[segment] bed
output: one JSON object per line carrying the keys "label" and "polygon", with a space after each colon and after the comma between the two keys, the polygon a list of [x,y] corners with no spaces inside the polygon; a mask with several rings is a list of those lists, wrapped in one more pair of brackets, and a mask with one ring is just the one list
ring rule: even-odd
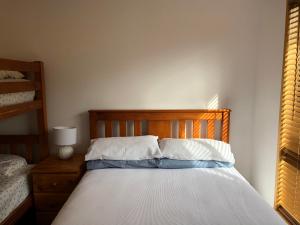
{"label": "bed", "polygon": [[111,224],[135,225],[162,224],[167,225],[175,224],[228,225],[251,225],[255,224],[260,225],[266,224],[273,225],[285,224],[270,206],[268,206],[235,169],[158,169],[107,169],[103,170],[95,170],[87,172],[52,224],[57,225],[78,225]]}
{"label": "bed", "polygon": [[28,198],[30,198],[31,189],[30,170],[32,169],[33,165],[28,165],[23,168],[17,173],[12,176],[9,177],[5,176],[0,176],[0,184],[1,182],[0,191],[0,223],[4,221],[9,215],[12,212]]}
{"label": "bed", "polygon": [[[258,194],[234,167],[229,168],[204,168],[164,169],[134,168],[128,169],[112,168],[92,170],[87,171],[53,222],[52,225],[83,225],[106,224],[115,225],[119,224],[128,225],[140,224],[147,225],[169,224],[234,225],[281,225],[286,224],[281,218]],[[104,136],[109,137],[116,133],[121,136],[142,135],[144,129],[149,134],[165,138],[171,137],[174,132],[174,127],[171,121],[177,121],[176,132],[179,138],[183,139],[187,138],[187,134],[194,138],[207,138],[214,139],[218,136],[224,142],[229,142],[229,120],[230,110],[132,110],[126,111],[120,110],[112,111],[90,110],[90,133],[91,139],[101,136],[101,131],[104,131]],[[117,125],[118,132],[114,131],[115,121],[119,121]],[[106,125],[104,129],[99,128],[99,122]],[[188,121],[192,122],[192,126],[189,133]],[[143,121],[147,121],[146,129],[143,128]],[[216,134],[219,129],[220,135]],[[220,126],[216,126],[219,121]],[[130,128],[129,124],[134,125]]]}
{"label": "bed", "polygon": [[[45,86],[43,68],[43,63],[39,61],[29,62],[0,58],[0,120],[11,118],[29,112],[36,112],[37,129],[34,133],[28,134],[8,134],[4,130],[5,134],[0,134],[0,154],[16,156],[21,156],[29,164],[36,163],[48,156],[48,135],[45,92]],[[17,223],[29,210],[33,208],[33,199],[31,194],[30,175],[30,165],[24,168],[16,174],[5,176],[0,175],[0,225],[11,225]],[[0,171],[4,168],[0,164]]]}

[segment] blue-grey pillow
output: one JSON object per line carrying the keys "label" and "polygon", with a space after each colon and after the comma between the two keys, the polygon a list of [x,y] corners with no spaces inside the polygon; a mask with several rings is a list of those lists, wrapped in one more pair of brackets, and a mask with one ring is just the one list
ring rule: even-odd
{"label": "blue-grey pillow", "polygon": [[87,161],[87,169],[90,170],[98,169],[113,168],[158,168],[158,159],[147,159],[145,160],[93,160]]}
{"label": "blue-grey pillow", "polygon": [[165,159],[160,159],[158,164],[158,168],[167,169],[175,169],[194,168],[228,168],[233,167],[234,164],[229,162],[216,161],[212,160],[178,160],[163,158]]}
{"label": "blue-grey pillow", "polygon": [[90,170],[98,169],[113,168],[153,168],[170,169],[174,169],[197,168],[228,168],[233,167],[234,163],[225,162],[210,160],[176,160],[170,159],[164,158],[166,159],[159,159],[137,160],[93,160],[87,161],[87,169]]}

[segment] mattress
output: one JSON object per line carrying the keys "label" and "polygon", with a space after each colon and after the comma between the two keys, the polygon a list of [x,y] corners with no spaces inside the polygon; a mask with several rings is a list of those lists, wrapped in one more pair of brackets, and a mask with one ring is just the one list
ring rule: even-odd
{"label": "mattress", "polygon": [[[0,107],[16,104],[32,101],[34,100],[35,92],[36,91],[28,91],[24,92],[8,93],[0,94]],[[3,80],[0,80],[0,82],[26,82],[29,80],[23,79],[7,79]]]}
{"label": "mattress", "polygon": [[53,222],[53,225],[129,225],[281,225],[286,224],[275,211],[268,205],[239,173],[235,168],[194,168],[190,169],[108,169],[87,171]]}
{"label": "mattress", "polygon": [[31,188],[30,187],[30,183],[29,174],[30,170],[32,167],[32,165],[29,165],[25,168],[24,168],[14,175],[9,177],[4,176],[0,176],[0,223],[16,208],[23,202],[30,193]]}

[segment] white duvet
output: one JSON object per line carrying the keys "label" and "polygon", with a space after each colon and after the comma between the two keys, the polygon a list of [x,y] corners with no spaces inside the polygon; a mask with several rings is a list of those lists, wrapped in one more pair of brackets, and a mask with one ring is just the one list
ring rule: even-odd
{"label": "white duvet", "polygon": [[90,171],[86,173],[79,184],[63,207],[54,221],[53,225],[281,225],[286,224],[273,209],[269,206],[234,168],[226,168],[210,169],[196,168],[194,169],[107,169]]}

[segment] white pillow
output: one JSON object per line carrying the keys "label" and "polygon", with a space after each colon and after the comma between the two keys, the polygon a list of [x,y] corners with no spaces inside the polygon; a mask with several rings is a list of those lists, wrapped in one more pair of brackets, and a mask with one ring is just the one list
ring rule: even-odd
{"label": "white pillow", "polygon": [[16,155],[4,154],[0,154],[0,175],[3,176],[11,176],[15,174],[21,169],[25,168],[27,165],[27,164],[26,160],[22,157]]}
{"label": "white pillow", "polygon": [[232,154],[230,145],[224,142],[215,140],[207,139],[162,139],[159,143],[160,148],[162,153],[162,157],[165,158],[180,160],[212,160],[226,162],[234,163],[235,161],[233,154]]}
{"label": "white pillow", "polygon": [[24,75],[21,73],[17,71],[1,70],[0,71],[0,77],[1,81],[3,79],[20,79],[24,78]]}
{"label": "white pillow", "polygon": [[102,159],[113,160],[141,160],[146,159],[161,158],[161,153],[158,144],[158,137],[149,135],[147,136],[123,137],[100,138],[92,140],[91,144],[88,150],[88,152],[85,156],[85,161],[92,160]]}

